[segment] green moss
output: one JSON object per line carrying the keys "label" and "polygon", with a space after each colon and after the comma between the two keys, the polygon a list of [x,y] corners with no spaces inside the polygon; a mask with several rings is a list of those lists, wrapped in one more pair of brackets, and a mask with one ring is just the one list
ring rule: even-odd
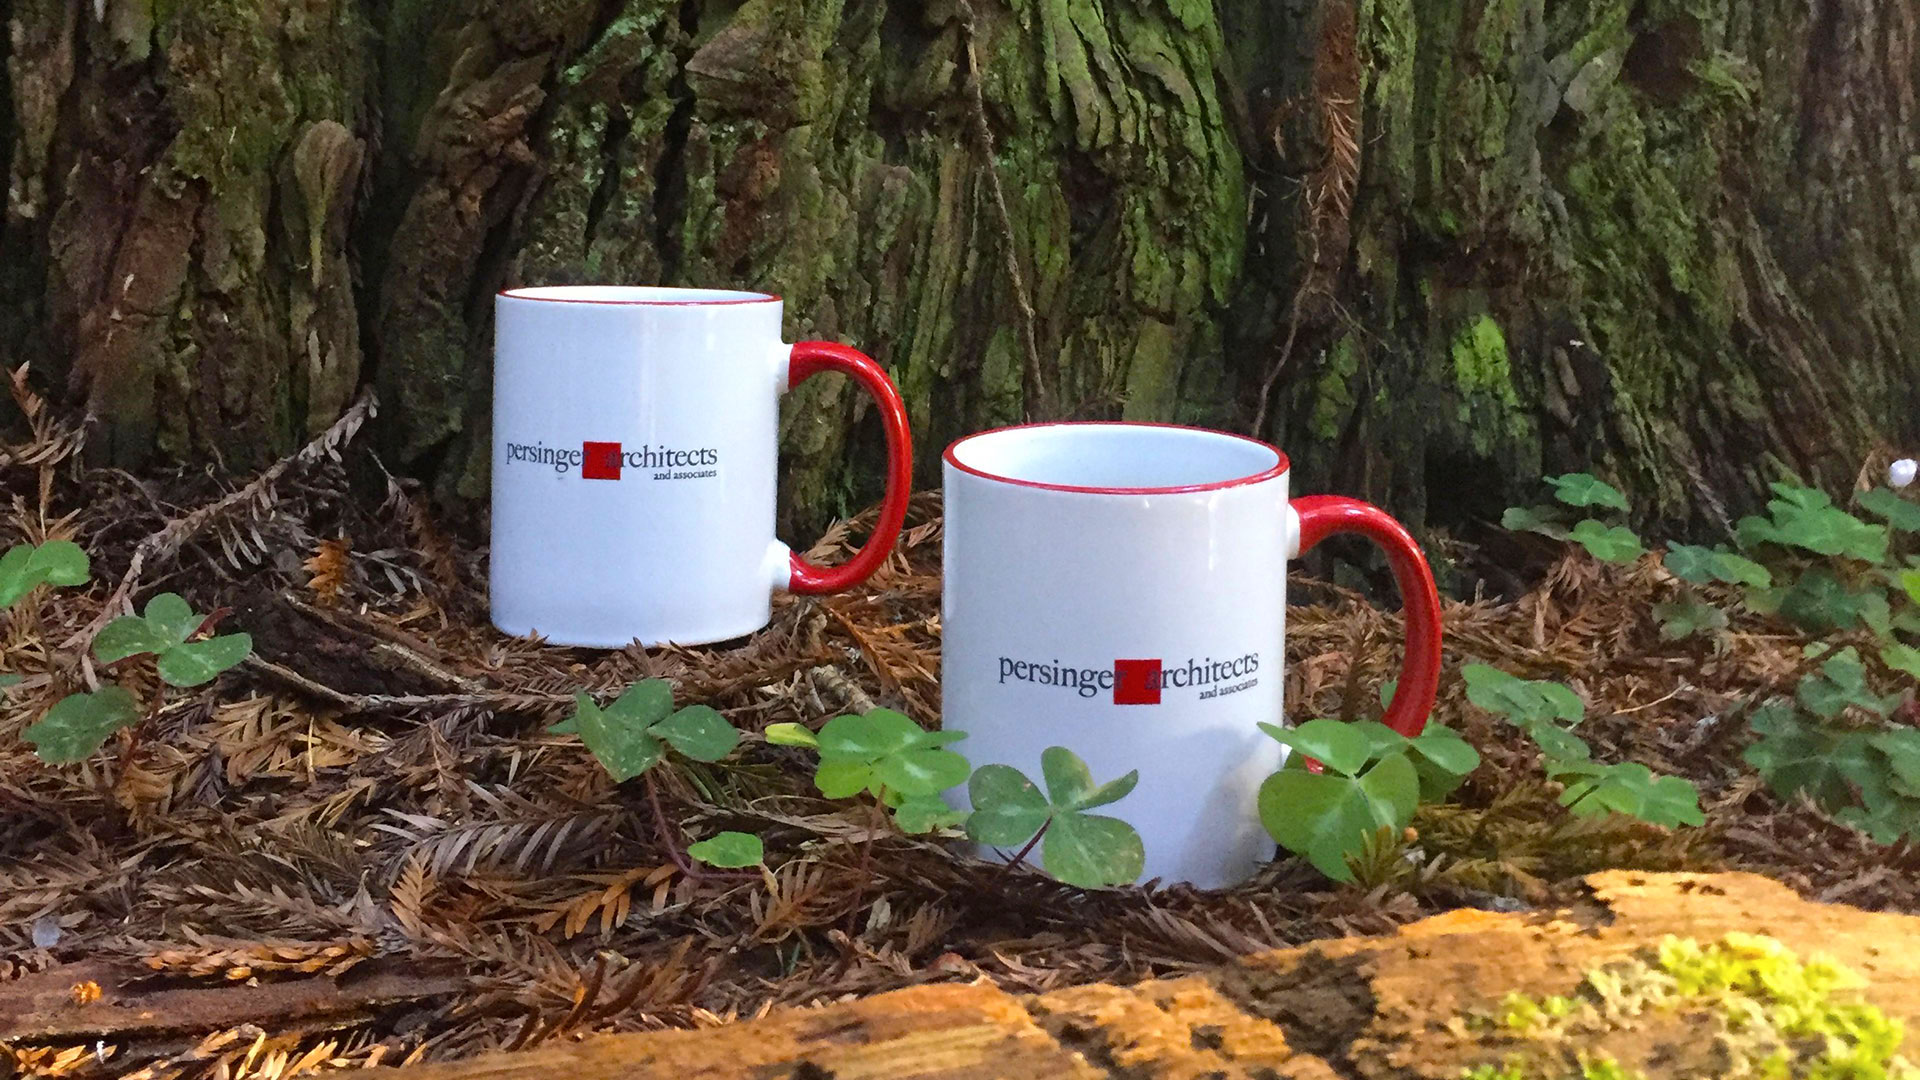
{"label": "green moss", "polygon": [[1338,437],[1340,429],[1356,403],[1355,387],[1359,364],[1358,350],[1351,334],[1341,337],[1328,352],[1323,368],[1315,383],[1315,395],[1310,429],[1319,438],[1330,442]]}
{"label": "green moss", "polygon": [[[1758,935],[1731,933],[1714,943],[1670,937],[1634,958],[1589,971],[1573,996],[1538,999],[1510,993],[1492,1013],[1469,1017],[1465,1028],[1505,1045],[1497,1065],[1488,1063],[1462,1070],[1467,1080],[1636,1080],[1643,1075],[1599,1049],[1613,1037],[1674,1017],[1707,1025],[1694,1047],[1719,1075],[1822,1080],[1920,1080],[1920,1070],[1901,1055],[1903,1024],[1859,997],[1867,982],[1850,970],[1823,957],[1802,960],[1776,940]],[[1680,1062],[1667,1061],[1665,1069],[1682,1069]]]}
{"label": "green moss", "polygon": [[1480,315],[1456,336],[1450,349],[1456,384],[1463,395],[1487,394],[1506,406],[1517,406],[1518,399],[1514,388],[1506,340],[1498,322],[1488,315]]}

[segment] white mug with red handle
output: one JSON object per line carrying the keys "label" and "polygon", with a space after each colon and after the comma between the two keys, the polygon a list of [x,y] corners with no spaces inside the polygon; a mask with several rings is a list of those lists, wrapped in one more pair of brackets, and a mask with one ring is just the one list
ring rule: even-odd
{"label": "white mug with red handle", "polygon": [[1061,745],[1085,758],[1098,782],[1140,770],[1135,793],[1106,811],[1135,825],[1145,843],[1145,877],[1218,888],[1247,878],[1275,849],[1256,816],[1256,791],[1283,761],[1284,749],[1256,725],[1282,722],[1286,563],[1334,533],[1358,533],[1385,549],[1406,607],[1406,656],[1385,724],[1411,737],[1423,728],[1437,689],[1440,659],[1439,606],[1432,573],[1411,535],[1383,511],[1345,498],[1311,497],[1289,501],[1289,462],[1277,448],[1249,438],[1192,428],[1131,423],[1029,424],[960,438],[944,455],[943,728],[968,733],[960,749],[977,765],[1004,763],[1038,779],[1043,750]]}
{"label": "white mug with red handle", "polygon": [[[553,644],[597,647],[708,643],[747,635],[768,624],[773,592],[828,593],[852,588],[876,571],[898,537],[910,492],[911,450],[904,406],[885,372],[861,352],[829,342],[783,343],[781,298],[759,293],[646,287],[574,286],[506,289],[496,299],[490,584],[492,620],[509,635],[539,634]],[[880,522],[863,548],[846,565],[822,569],[795,555],[775,537],[779,400],[787,390],[813,375],[834,370],[853,378],[874,395],[890,453]]]}

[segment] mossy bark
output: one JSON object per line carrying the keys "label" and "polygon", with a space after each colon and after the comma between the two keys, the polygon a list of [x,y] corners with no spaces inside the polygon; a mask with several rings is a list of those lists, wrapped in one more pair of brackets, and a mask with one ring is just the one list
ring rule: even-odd
{"label": "mossy bark", "polygon": [[[1258,428],[1292,450],[1305,486],[1363,493],[1438,525],[1490,512],[1544,470],[1597,463],[1664,517],[1711,519],[1748,499],[1775,464],[1838,479],[1877,439],[1914,439],[1920,392],[1920,124],[1914,97],[1920,0],[1575,0],[477,0],[0,0],[9,83],[0,112],[0,158],[10,189],[0,240],[0,362],[25,362],[87,403],[100,460],[217,459],[235,468],[279,454],[335,415],[362,381],[380,387],[388,465],[432,477],[449,500],[485,496],[491,295],[504,284],[596,281],[762,288],[786,296],[789,334],[854,342],[887,364],[908,398],[927,484],[937,479],[934,451],[960,432],[1025,418],[1109,416]],[[852,388],[827,379],[806,386],[786,411],[788,521],[810,524],[863,503],[877,490],[878,428]]]}

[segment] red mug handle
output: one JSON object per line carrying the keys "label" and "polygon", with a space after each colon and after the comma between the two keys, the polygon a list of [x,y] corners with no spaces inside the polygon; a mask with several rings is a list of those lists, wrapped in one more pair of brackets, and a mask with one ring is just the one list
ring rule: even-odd
{"label": "red mug handle", "polygon": [[855,380],[873,396],[880,411],[888,453],[886,488],[877,524],[864,546],[848,561],[837,567],[820,567],[795,554],[791,556],[789,591],[800,594],[825,594],[850,590],[875,573],[892,549],[903,527],[911,486],[912,450],[904,403],[886,372],[867,355],[844,345],[819,340],[795,343],[790,354],[788,390],[816,374],[837,371]]}
{"label": "red mug handle", "polygon": [[1402,525],[1379,508],[1355,500],[1329,496],[1313,496],[1293,500],[1291,506],[1299,521],[1298,557],[1331,535],[1342,533],[1359,534],[1382,548],[1388,559],[1402,597],[1405,614],[1405,653],[1401,675],[1383,720],[1388,727],[1411,738],[1421,733],[1433,707],[1439,682],[1441,658],[1441,626],[1438,596],[1432,572],[1417,543]]}

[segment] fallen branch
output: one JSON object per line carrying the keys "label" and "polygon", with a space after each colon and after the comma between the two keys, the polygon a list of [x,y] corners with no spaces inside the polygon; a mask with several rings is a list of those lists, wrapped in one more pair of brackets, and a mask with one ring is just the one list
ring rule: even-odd
{"label": "fallen branch", "polygon": [[243,664],[253,670],[336,706],[349,713],[383,712],[428,709],[485,707],[507,711],[536,711],[548,706],[573,702],[573,696],[567,693],[492,691],[415,695],[351,694],[325,685],[282,665],[256,656],[249,656]]}
{"label": "fallen branch", "polygon": [[339,447],[352,439],[365,422],[377,414],[377,398],[369,386],[337,421],[299,451],[274,463],[248,484],[218,500],[170,522],[141,541],[130,559],[127,571],[98,616],[64,644],[71,649],[87,643],[114,618],[132,611],[131,596],[136,592],[148,563],[171,557],[191,538],[226,514],[252,503],[270,503],[272,487],[292,466],[309,464],[323,457],[337,457]]}

